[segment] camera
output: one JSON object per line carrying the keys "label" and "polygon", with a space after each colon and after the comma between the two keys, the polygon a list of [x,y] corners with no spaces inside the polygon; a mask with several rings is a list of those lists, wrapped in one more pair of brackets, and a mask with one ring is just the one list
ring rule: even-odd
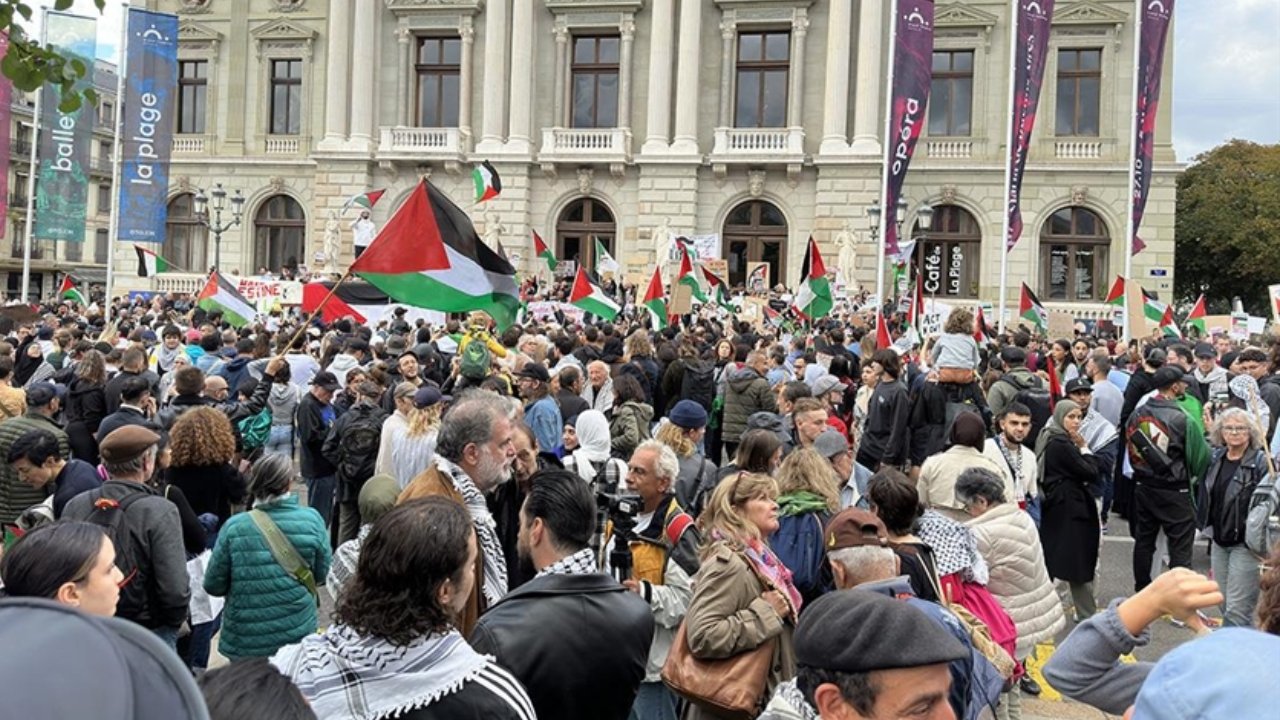
{"label": "camera", "polygon": [[629,543],[635,539],[634,531],[637,516],[643,509],[643,503],[639,495],[627,494],[612,494],[598,491],[596,495],[597,513],[596,528],[592,543],[593,549],[598,559],[603,560],[606,547],[604,536],[606,524],[612,524],[613,547],[609,554],[609,561],[614,577],[620,581],[630,579],[632,567],[632,557]]}

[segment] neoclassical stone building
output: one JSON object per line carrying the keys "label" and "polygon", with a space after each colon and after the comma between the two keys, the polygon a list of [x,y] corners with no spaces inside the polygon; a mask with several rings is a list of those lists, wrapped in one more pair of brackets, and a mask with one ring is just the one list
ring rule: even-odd
{"label": "neoclassical stone building", "polygon": [[[247,196],[243,225],[222,235],[223,267],[244,273],[310,261],[323,244],[326,226],[348,196],[378,187],[389,190],[372,215],[381,226],[424,174],[467,209],[472,205],[471,165],[486,158],[500,171],[504,188],[499,198],[471,210],[478,229],[530,263],[530,231],[537,231],[561,257],[591,263],[588,240],[598,236],[625,267],[643,272],[656,258],[655,234],[713,235],[733,281],[742,279],[750,261],[769,262],[773,282],[796,283],[807,237],[815,237],[833,266],[846,239],[855,242],[854,282],[874,284],[874,255],[867,213],[881,177],[890,0],[152,0],[149,5],[181,14],[181,87],[171,192],[171,231],[165,257],[194,271],[213,264],[213,240],[190,217],[190,192],[220,183]],[[1123,268],[1134,41],[1131,1],[1058,0],[1036,135],[1023,184],[1024,235],[1010,257],[1010,283],[1028,282],[1044,300],[1087,312]],[[915,260],[938,298],[994,300],[998,291],[1004,161],[1008,130],[1009,2],[969,0],[937,3],[934,83],[926,128],[907,181],[904,234],[924,204],[936,211]],[[1155,173],[1143,231],[1149,249],[1134,260],[1134,275],[1153,290],[1172,291],[1176,163],[1171,141],[1171,51],[1157,125]],[[351,256],[350,215],[339,219],[344,266]],[[129,268],[133,251],[120,247],[116,259]]]}

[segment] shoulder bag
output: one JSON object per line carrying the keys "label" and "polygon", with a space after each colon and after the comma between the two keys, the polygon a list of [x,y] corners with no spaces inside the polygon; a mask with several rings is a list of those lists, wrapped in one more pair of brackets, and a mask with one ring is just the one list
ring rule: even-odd
{"label": "shoulder bag", "polygon": [[248,514],[266,541],[273,557],[283,570],[306,588],[318,605],[319,599],[315,578],[310,568],[289,540],[270,517],[263,510],[253,509]]}

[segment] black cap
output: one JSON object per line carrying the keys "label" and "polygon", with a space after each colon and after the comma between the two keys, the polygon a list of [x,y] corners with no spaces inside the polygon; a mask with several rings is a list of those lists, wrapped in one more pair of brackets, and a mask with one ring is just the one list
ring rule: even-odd
{"label": "black cap", "polygon": [[807,607],[794,634],[795,655],[798,663],[809,667],[847,673],[864,673],[879,670],[910,668],[941,664],[968,658],[970,652],[942,625],[908,602],[872,591],[856,589],[827,593]]}
{"label": "black cap", "polygon": [[1162,348],[1151,348],[1146,354],[1144,359],[1147,364],[1156,368],[1160,368],[1164,366],[1167,360],[1167,354]]}
{"label": "black cap", "polygon": [[1075,392],[1080,391],[1088,392],[1092,393],[1093,389],[1090,382],[1082,378],[1074,378],[1066,383],[1065,390],[1065,395],[1070,395]]}
{"label": "black cap", "polygon": [[521,370],[516,373],[516,377],[533,379],[545,383],[549,383],[551,378],[548,370],[544,365],[534,362],[529,362]]}
{"label": "black cap", "polygon": [[340,387],[338,380],[332,372],[326,371],[322,371],[315,374],[310,383],[311,385],[318,386],[326,390],[333,391]]}
{"label": "black cap", "polygon": [[1027,357],[1026,351],[1021,348],[1015,346],[1011,346],[1003,349],[1000,354],[1001,359],[1007,364],[1012,365],[1020,365],[1025,364]]}
{"label": "black cap", "polygon": [[1169,387],[1178,382],[1183,382],[1185,377],[1184,373],[1182,369],[1174,366],[1165,366],[1158,369],[1153,375],[1153,386],[1157,389],[1164,389]]}
{"label": "black cap", "polygon": [[1216,358],[1217,354],[1214,348],[1210,343],[1204,342],[1196,343],[1193,354],[1197,358]]}
{"label": "black cap", "polygon": [[46,405],[55,398],[63,398],[66,393],[66,386],[49,382],[41,382],[35,384],[26,390],[26,402],[28,406],[35,407],[42,407]]}

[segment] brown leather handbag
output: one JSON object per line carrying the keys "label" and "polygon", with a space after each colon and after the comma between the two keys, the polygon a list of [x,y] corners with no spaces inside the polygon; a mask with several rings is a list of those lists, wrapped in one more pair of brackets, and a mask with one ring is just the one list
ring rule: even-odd
{"label": "brown leather handbag", "polygon": [[755,648],[727,658],[711,660],[699,659],[691,653],[686,634],[686,622],[681,622],[661,672],[662,681],[680,696],[719,717],[735,720],[751,720],[757,717],[768,700],[765,692],[777,638],[771,638]]}

